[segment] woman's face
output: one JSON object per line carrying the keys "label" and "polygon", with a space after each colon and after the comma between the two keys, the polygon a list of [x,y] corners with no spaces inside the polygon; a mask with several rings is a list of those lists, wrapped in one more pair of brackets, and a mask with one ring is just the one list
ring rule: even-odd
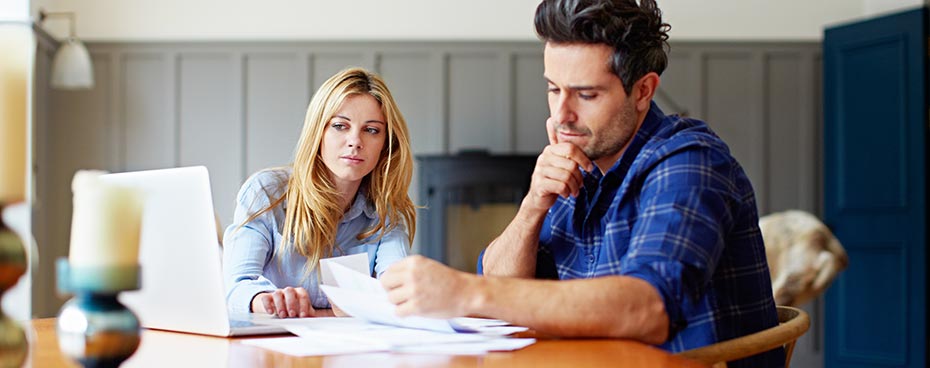
{"label": "woman's face", "polygon": [[368,94],[354,94],[347,97],[328,123],[324,131],[321,152],[323,161],[331,173],[331,178],[338,188],[348,185],[356,185],[375,168],[386,139],[387,123],[378,101],[372,96]]}

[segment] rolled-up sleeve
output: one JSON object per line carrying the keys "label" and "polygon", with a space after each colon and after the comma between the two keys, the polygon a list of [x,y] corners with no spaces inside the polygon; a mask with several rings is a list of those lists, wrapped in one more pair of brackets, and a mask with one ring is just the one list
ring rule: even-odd
{"label": "rolled-up sleeve", "polygon": [[227,228],[224,237],[223,267],[227,306],[232,313],[247,313],[251,311],[250,305],[253,297],[259,293],[272,291],[278,288],[271,281],[263,276],[264,267],[272,258],[274,251],[274,235],[276,224],[271,211],[267,211],[244,226],[239,227],[250,215],[267,207],[271,201],[257,178],[253,177],[244,184],[238,195],[233,224]]}
{"label": "rolled-up sleeve", "polygon": [[713,156],[699,150],[680,154],[659,165],[645,182],[639,206],[639,216],[632,230],[629,249],[621,267],[621,274],[640,278],[654,286],[663,299],[670,324],[669,338],[687,326],[686,312],[695,309],[696,303],[700,303],[710,283],[725,246],[725,233],[733,223],[731,208],[732,192],[725,177],[715,177],[728,170],[709,170],[714,164]]}

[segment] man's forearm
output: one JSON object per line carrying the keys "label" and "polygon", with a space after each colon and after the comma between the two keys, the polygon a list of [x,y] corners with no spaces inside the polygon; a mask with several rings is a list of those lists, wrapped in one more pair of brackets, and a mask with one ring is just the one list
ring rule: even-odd
{"label": "man's forearm", "polygon": [[568,337],[600,337],[629,338],[652,344],[661,344],[667,339],[669,322],[661,296],[652,285],[638,278],[623,276],[611,276],[591,279],[564,281],[550,281],[497,277],[474,277],[468,295],[470,314],[502,319],[515,324],[529,327],[542,333]]}
{"label": "man's forearm", "polygon": [[484,254],[482,261],[483,271],[485,275],[532,278],[535,274],[537,252],[540,231],[547,212],[528,208],[525,200],[515,217],[498,238],[490,244]]}

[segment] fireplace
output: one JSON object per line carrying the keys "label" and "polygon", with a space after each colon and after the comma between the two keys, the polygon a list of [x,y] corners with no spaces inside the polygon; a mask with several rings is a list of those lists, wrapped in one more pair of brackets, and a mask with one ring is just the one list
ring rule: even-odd
{"label": "fireplace", "polygon": [[520,155],[493,155],[485,153],[465,153],[456,155],[436,155],[418,156],[419,199],[425,207],[418,210],[418,222],[420,241],[420,253],[462,271],[475,272],[478,255],[512,220],[528,188],[537,156]]}

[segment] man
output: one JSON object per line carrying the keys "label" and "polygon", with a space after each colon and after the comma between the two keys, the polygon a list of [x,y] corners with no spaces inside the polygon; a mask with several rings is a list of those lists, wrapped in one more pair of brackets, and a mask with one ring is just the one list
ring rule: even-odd
{"label": "man", "polygon": [[[651,101],[667,63],[667,29],[654,0],[577,0],[544,0],[536,10],[535,29],[545,42],[544,61],[551,117],[546,122],[550,143],[539,156],[529,190],[514,220],[487,249],[482,262],[486,278],[459,272],[422,257],[411,257],[393,266],[381,278],[399,314],[441,317],[476,315],[498,318],[554,335],[632,338],[678,352],[749,334],[778,324],[751,183],[724,143],[703,122],[666,115]],[[779,349],[737,362],[729,366],[783,366],[785,353]],[[549,272],[559,281],[531,280]]]}

